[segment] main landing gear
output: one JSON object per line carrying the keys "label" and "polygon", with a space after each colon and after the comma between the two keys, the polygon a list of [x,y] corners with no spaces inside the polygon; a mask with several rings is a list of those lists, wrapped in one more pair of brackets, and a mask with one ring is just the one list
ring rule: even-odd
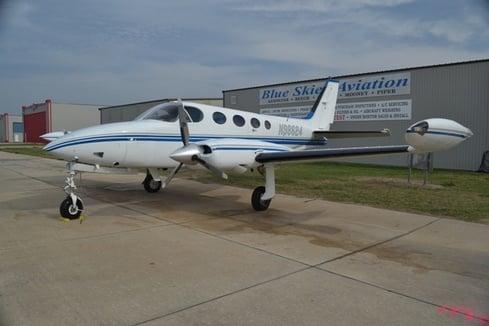
{"label": "main landing gear", "polygon": [[74,191],[77,189],[75,182],[76,173],[77,173],[73,167],[72,163],[68,163],[67,166],[68,171],[68,175],[65,179],[66,186],[65,184],[64,190],[67,196],[62,202],[59,209],[62,217],[72,220],[79,218],[83,210],[83,205],[82,201],[80,197],[76,195]]}
{"label": "main landing gear", "polygon": [[144,187],[145,190],[150,193],[155,193],[159,191],[161,189],[162,185],[162,181],[154,178],[150,170],[147,170],[147,172],[146,177],[142,183]]}
{"label": "main landing gear", "polygon": [[272,199],[275,195],[275,183],[274,166],[271,164],[265,164],[264,168],[265,172],[265,187],[261,186],[254,189],[251,198],[251,203],[253,208],[257,211],[263,211],[267,210],[270,204]]}
{"label": "main landing gear", "polygon": [[[107,168],[102,168],[96,165],[93,166],[74,162],[69,162],[67,165],[68,175],[65,179],[65,185],[64,190],[67,195],[60,205],[59,211],[62,217],[72,220],[80,218],[82,212],[84,208],[82,200],[75,192],[77,188],[75,181],[77,173],[86,172],[95,172],[106,173],[111,171],[117,173],[131,173],[129,169],[122,171],[117,171],[121,169],[110,170]],[[263,211],[267,210],[275,194],[275,177],[273,164],[265,164],[263,168],[265,176],[265,186],[261,186],[254,189],[251,198],[252,207],[257,211]],[[172,170],[163,183],[161,180],[157,169],[148,169],[146,177],[143,182],[145,190],[151,193],[158,192],[161,188],[165,188],[182,166],[184,164],[180,164]]]}

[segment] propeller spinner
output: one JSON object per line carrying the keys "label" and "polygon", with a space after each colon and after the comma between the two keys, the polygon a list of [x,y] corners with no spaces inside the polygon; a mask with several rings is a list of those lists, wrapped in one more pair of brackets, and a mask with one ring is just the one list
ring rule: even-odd
{"label": "propeller spinner", "polygon": [[[179,124],[182,141],[184,146],[174,151],[170,156],[174,160],[180,163],[169,176],[173,177],[184,164],[191,165],[200,164],[215,174],[224,179],[227,179],[227,175],[222,171],[205,161],[201,156],[204,152],[203,148],[197,144],[190,143],[190,139],[188,127],[189,118],[182,101],[178,99],[179,106],[178,109]],[[165,182],[166,185],[169,181],[168,179]]]}

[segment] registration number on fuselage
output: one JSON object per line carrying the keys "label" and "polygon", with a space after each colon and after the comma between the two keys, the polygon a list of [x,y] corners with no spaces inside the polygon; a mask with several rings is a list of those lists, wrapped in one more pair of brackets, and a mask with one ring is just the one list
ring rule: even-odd
{"label": "registration number on fuselage", "polygon": [[299,126],[294,125],[284,124],[280,123],[282,124],[279,124],[279,129],[278,134],[282,136],[302,136],[303,130],[303,128]]}

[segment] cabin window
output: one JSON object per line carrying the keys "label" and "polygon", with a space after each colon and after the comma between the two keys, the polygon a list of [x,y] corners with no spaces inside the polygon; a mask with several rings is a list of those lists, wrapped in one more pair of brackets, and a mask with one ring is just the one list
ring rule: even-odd
{"label": "cabin window", "polygon": [[266,129],[270,129],[271,128],[271,124],[267,119],[264,124]]}
{"label": "cabin window", "polygon": [[234,115],[233,117],[233,121],[235,125],[240,127],[244,126],[245,122],[245,119],[240,115]]}
{"label": "cabin window", "polygon": [[194,123],[202,121],[204,116],[202,111],[196,107],[188,106],[185,105],[184,107],[190,117],[192,123],[193,121]]}
{"label": "cabin window", "polygon": [[251,124],[253,127],[254,128],[259,128],[260,126],[260,121],[258,119],[254,118],[251,119]]}
{"label": "cabin window", "polygon": [[218,124],[224,124],[226,121],[226,117],[223,113],[219,112],[214,112],[213,115],[213,120]]}

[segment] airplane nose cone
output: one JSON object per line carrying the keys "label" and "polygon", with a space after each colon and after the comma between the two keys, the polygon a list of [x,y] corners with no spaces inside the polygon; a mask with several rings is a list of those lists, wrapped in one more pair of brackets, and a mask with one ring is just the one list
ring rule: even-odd
{"label": "airplane nose cone", "polygon": [[173,152],[170,156],[170,158],[178,162],[186,164],[195,164],[196,162],[192,160],[194,156],[198,156],[203,153],[202,152],[201,148],[195,144],[191,144],[180,148]]}

